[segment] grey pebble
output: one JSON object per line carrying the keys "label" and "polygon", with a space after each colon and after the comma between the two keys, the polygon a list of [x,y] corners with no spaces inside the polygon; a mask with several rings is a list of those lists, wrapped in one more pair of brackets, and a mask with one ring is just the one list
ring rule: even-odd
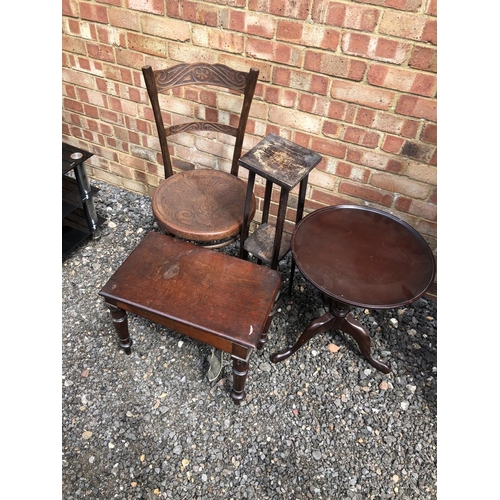
{"label": "grey pebble", "polygon": [[[125,500],[182,499],[340,499],[388,499],[431,500],[437,499],[437,303],[423,297],[413,304],[393,310],[368,310],[353,308],[350,314],[370,332],[373,357],[391,365],[392,371],[384,375],[366,362],[352,338],[336,330],[317,335],[284,362],[272,365],[268,355],[291,346],[310,322],[326,311],[323,296],[296,271],[291,296],[288,292],[291,257],[289,253],[278,265],[285,278],[265,347],[251,354],[245,400],[239,407],[231,401],[232,363],[226,354],[219,378],[212,383],[206,378],[211,347],[129,313],[128,322],[133,344],[130,356],[120,350],[110,313],[97,293],[147,233],[159,230],[152,216],[151,198],[100,182],[90,181],[100,190],[93,196],[97,213],[106,219],[99,239],[87,239],[62,261],[62,499],[71,500],[120,498]],[[238,242],[220,250],[237,257],[239,250]],[[332,342],[341,348],[334,354],[327,349]],[[388,390],[379,389],[384,381]]]}

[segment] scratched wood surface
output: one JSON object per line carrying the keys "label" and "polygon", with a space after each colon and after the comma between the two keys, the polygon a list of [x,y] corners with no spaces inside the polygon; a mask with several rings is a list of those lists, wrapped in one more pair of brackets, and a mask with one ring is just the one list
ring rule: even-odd
{"label": "scratched wood surface", "polygon": [[313,151],[294,143],[274,134],[269,134],[253,148],[244,155],[239,161],[240,165],[273,182],[286,189],[290,190],[300,182],[321,160],[321,155]]}

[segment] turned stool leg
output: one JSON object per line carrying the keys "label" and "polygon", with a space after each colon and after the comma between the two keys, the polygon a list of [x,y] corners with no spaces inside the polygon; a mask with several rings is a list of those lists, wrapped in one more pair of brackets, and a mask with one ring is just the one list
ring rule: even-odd
{"label": "turned stool leg", "polygon": [[132,341],[129,335],[127,315],[126,311],[115,306],[111,304],[107,304],[110,311],[117,334],[120,347],[124,350],[126,354],[131,354]]}
{"label": "turned stool leg", "polygon": [[233,386],[231,392],[231,397],[235,404],[239,404],[245,397],[245,393],[244,388],[248,372],[249,363],[233,357]]}

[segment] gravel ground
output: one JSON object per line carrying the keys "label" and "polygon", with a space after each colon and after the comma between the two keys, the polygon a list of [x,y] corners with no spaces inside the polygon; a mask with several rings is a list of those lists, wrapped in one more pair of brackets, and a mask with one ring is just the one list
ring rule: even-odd
{"label": "gravel ground", "polygon": [[[95,199],[97,212],[107,219],[99,239],[88,239],[62,261],[62,496],[63,500],[156,499],[412,499],[437,499],[437,321],[436,302],[423,298],[404,308],[384,311],[353,309],[351,314],[370,331],[374,358],[390,363],[392,372],[384,376],[363,359],[354,340],[335,330],[317,336],[290,358],[276,365],[269,361],[269,354],[292,345],[308,323],[325,311],[322,296],[296,270],[293,294],[287,296],[290,256],[279,263],[285,278],[266,347],[252,355],[246,387],[247,398],[238,408],[228,396],[232,380],[230,358],[226,354],[220,378],[211,383],[207,378],[209,347],[129,313],[129,329],[134,342],[131,356],[119,350],[111,318],[98,292],[147,232],[158,230],[151,213],[150,198],[96,181],[92,183],[101,189]],[[234,244],[223,251],[234,254],[238,251]]]}

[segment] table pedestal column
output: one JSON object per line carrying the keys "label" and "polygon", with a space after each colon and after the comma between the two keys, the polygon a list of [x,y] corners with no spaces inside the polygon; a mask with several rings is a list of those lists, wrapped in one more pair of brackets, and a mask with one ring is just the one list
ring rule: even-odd
{"label": "table pedestal column", "polygon": [[378,370],[384,373],[390,373],[390,367],[372,358],[371,353],[371,340],[369,334],[364,327],[349,314],[350,307],[337,301],[330,301],[329,311],[319,318],[314,320],[308,325],[295,344],[290,348],[271,355],[270,359],[273,363],[277,363],[286,359],[296,352],[301,347],[316,335],[332,329],[341,331],[351,336],[357,343],[362,354],[371,365]]}

